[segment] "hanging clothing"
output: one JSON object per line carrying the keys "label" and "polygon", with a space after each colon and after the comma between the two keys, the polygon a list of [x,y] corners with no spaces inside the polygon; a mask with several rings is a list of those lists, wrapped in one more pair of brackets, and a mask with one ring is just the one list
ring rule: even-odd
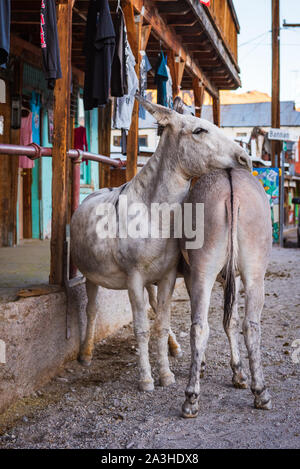
{"label": "hanging clothing", "polygon": [[111,96],[118,97],[122,97],[128,93],[128,88],[126,68],[126,45],[127,35],[124,16],[122,9],[118,8],[115,16],[114,23],[114,27],[116,35],[116,42],[112,65],[111,76]]}
{"label": "hanging clothing", "polygon": [[166,83],[168,80],[167,63],[164,55],[162,51],[161,51],[159,55],[156,67],[155,82],[157,85],[157,103],[166,107],[167,107],[167,90]]}
{"label": "hanging clothing", "polygon": [[86,63],[84,89],[84,106],[85,110],[90,110],[96,107],[105,105],[108,103],[110,87],[112,62],[115,48],[115,32],[110,12],[108,0],[90,0],[87,21],[85,42],[83,51],[86,58]]}
{"label": "hanging clothing", "polygon": [[40,36],[43,61],[43,66],[49,89],[54,89],[56,79],[61,78],[62,76],[60,61],[60,55],[58,39],[56,15],[56,9],[55,0],[41,0],[40,25]]}
{"label": "hanging clothing", "polygon": [[34,92],[32,92],[32,97],[30,102],[30,106],[32,114],[32,141],[37,144],[40,144],[40,116],[41,104],[40,95]]}
{"label": "hanging clothing", "polygon": [[79,149],[83,151],[88,151],[88,146],[86,132],[86,128],[82,126],[80,126],[74,129],[74,147],[75,149]]}
{"label": "hanging clothing", "polygon": [[[147,84],[147,74],[152,68],[152,67],[146,54],[144,52],[144,54],[141,61],[140,68],[140,93],[142,97],[146,98]],[[146,111],[144,107],[140,105],[139,108],[139,117],[142,119],[146,119]]]}
{"label": "hanging clothing", "polygon": [[173,86],[171,74],[170,70],[168,66],[166,66],[168,77],[168,79],[166,85],[167,104],[167,107],[173,109],[173,89],[172,84]]}
{"label": "hanging clothing", "polygon": [[10,0],[1,0],[0,3],[0,65],[5,65],[8,59],[9,52],[10,48],[10,34],[11,12],[11,4]]}
{"label": "hanging clothing", "polygon": [[[32,112],[29,112],[27,116],[21,118],[20,139],[20,145],[24,145],[24,146],[28,145],[33,142],[32,137]],[[19,159],[19,167],[24,169],[33,168],[34,166],[34,161],[29,158],[26,156],[20,156]]]}
{"label": "hanging clothing", "polygon": [[126,62],[128,85],[128,94],[120,98],[115,98],[115,103],[113,121],[113,127],[116,129],[124,129],[129,130],[131,125],[131,121],[133,108],[135,100],[135,94],[139,86],[139,82],[135,70],[135,66],[136,62],[128,41],[126,41]]}

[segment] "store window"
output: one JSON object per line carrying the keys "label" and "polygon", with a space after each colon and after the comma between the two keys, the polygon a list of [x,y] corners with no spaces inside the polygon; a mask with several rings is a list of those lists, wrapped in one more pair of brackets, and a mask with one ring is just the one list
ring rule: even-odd
{"label": "store window", "polygon": [[139,146],[142,147],[148,147],[148,136],[146,135],[140,135],[139,138]]}

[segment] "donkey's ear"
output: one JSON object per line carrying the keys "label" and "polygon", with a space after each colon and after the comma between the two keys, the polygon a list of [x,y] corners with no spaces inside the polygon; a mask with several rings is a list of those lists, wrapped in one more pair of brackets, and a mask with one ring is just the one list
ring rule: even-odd
{"label": "donkey's ear", "polygon": [[147,100],[140,95],[141,94],[135,93],[135,97],[139,102],[157,121],[160,125],[165,126],[169,125],[170,124],[175,124],[176,120],[178,120],[178,114],[176,113],[172,110],[168,108],[158,104],[155,104]]}

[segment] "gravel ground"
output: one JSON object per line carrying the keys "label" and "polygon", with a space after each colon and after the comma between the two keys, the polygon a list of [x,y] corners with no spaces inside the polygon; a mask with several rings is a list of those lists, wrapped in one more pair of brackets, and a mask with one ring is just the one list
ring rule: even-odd
{"label": "gravel ground", "polygon": [[[207,369],[202,382],[200,414],[197,419],[185,420],[180,417],[180,409],[183,402],[189,367],[189,305],[185,288],[180,281],[176,291],[172,307],[172,325],[183,347],[184,356],[177,360],[171,358],[171,365],[176,377],[176,383],[168,388],[162,388],[157,385],[153,393],[140,393],[137,389],[137,353],[131,326],[125,327],[116,334],[97,345],[92,366],[88,369],[82,368],[76,361],[68,363],[64,372],[45,387],[28,398],[19,401],[0,418],[0,448],[140,448],[153,449],[238,448],[300,448],[300,363],[293,363],[292,355],[295,350],[292,346],[293,341],[300,338],[300,250],[275,248],[266,278],[266,299],[262,322],[262,352],[265,377],[273,398],[273,411],[254,410],[251,390],[236,390],[231,385],[231,371],[229,365],[229,347],[222,326],[222,291],[219,285],[214,286],[210,312],[210,335],[207,353]],[[155,356],[155,342],[151,341],[151,356],[156,385],[158,378]],[[242,355],[248,371],[247,356],[241,332]],[[243,293],[241,293],[240,312],[243,318]]]}

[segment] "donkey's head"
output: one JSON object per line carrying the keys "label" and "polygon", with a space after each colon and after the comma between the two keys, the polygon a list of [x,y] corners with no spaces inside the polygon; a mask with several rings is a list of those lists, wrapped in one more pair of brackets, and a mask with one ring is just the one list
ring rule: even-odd
{"label": "donkey's head", "polygon": [[138,100],[150,114],[152,114],[159,124],[165,128],[161,138],[160,147],[165,146],[167,151],[178,164],[187,177],[194,177],[213,169],[219,168],[223,169],[228,168],[244,168],[252,171],[252,163],[250,158],[244,150],[237,144],[228,138],[223,131],[213,124],[206,120],[187,114],[182,115],[175,111],[157,104],[153,104],[136,94]]}

